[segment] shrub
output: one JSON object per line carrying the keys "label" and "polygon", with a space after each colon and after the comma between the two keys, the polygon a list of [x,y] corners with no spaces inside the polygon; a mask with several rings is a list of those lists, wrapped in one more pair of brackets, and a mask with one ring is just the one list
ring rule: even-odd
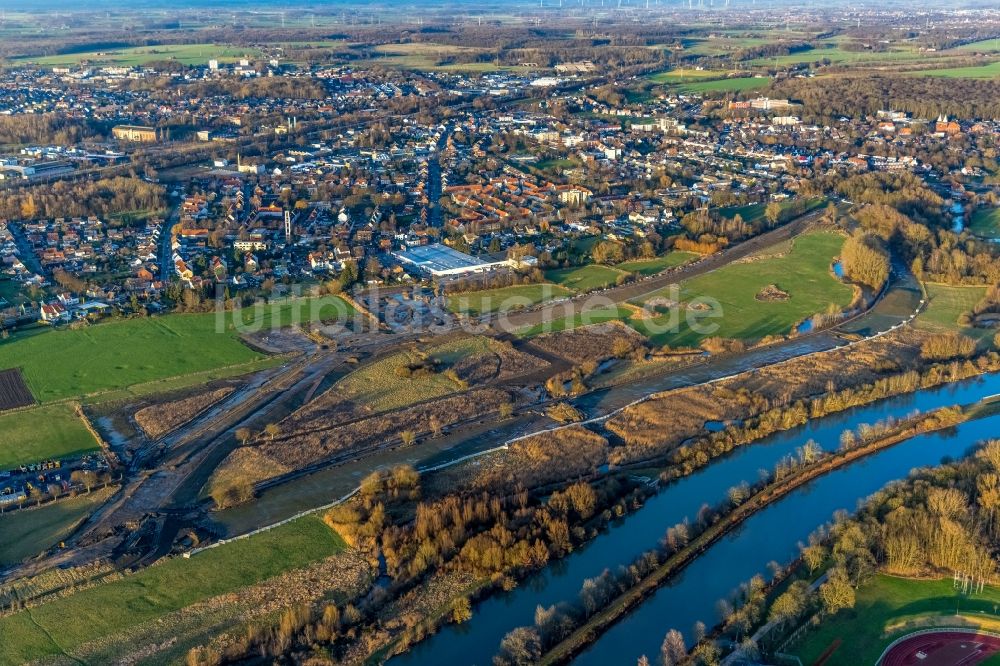
{"label": "shrub", "polygon": [[976,344],[974,340],[958,333],[947,333],[932,336],[923,342],[921,349],[921,357],[926,360],[933,361],[945,361],[960,358],[968,358],[975,352]]}

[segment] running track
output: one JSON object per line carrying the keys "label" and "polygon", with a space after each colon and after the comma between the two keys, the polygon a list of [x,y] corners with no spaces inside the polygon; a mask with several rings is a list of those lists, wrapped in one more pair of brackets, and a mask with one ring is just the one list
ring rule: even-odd
{"label": "running track", "polygon": [[1000,637],[952,631],[943,631],[932,633],[917,635],[902,641],[891,649],[880,662],[880,666],[973,666],[1000,651]]}

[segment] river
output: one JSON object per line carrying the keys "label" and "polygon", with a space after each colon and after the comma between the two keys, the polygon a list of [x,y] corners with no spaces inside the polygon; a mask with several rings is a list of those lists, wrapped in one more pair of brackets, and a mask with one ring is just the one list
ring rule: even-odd
{"label": "river", "polygon": [[[728,489],[743,481],[754,482],[762,469],[769,469],[810,438],[828,450],[837,448],[841,432],[863,423],[871,423],[890,415],[901,416],[916,410],[927,411],[941,406],[969,403],[1000,391],[1000,373],[981,379],[973,379],[897,397],[832,415],[737,449],[700,470],[667,486],[637,511],[615,523],[577,551],[534,574],[509,593],[497,593],[476,605],[472,619],[461,625],[449,625],[407,653],[391,660],[395,664],[489,664],[504,635],[516,626],[531,624],[536,605],[548,606],[575,597],[585,579],[633,560],[639,554],[654,547],[669,527],[688,518],[693,519],[703,503],[716,504],[724,498]],[[949,442],[934,448],[904,443],[846,469],[859,476],[857,487],[837,473],[814,482],[775,506],[791,507],[801,525],[790,521],[787,539],[779,539],[762,528],[767,537],[749,536],[758,520],[752,518],[736,535],[717,544],[705,557],[735,538],[748,538],[746,549],[715,578],[692,574],[700,564],[695,563],[670,591],[686,580],[698,590],[686,589],[683,605],[674,597],[667,604],[678,618],[660,609],[661,622],[651,617],[652,633],[619,632],[617,627],[607,634],[619,638],[602,640],[581,658],[590,663],[635,663],[635,658],[644,651],[653,658],[665,632],[674,626],[689,635],[692,624],[699,619],[710,625],[715,623],[714,606],[717,600],[758,571],[764,571],[769,560],[788,561],[795,555],[797,546],[815,528],[830,519],[835,508],[853,509],[858,501],[889,480],[903,477],[914,466],[938,463],[945,451],[957,457],[976,436],[956,448],[950,439],[930,435],[932,441]],[[815,510],[804,510],[808,498],[820,487],[829,488],[832,509],[824,503]],[[976,428],[987,435],[1000,421],[990,419],[963,425],[962,432]],[[648,616],[647,607],[662,607],[659,594],[627,620]],[[756,555],[758,538],[768,542]],[[870,466],[879,472],[864,475]],[[831,486],[826,478],[841,479]]]}
{"label": "river", "polygon": [[740,584],[758,573],[769,579],[768,564],[773,560],[786,565],[798,555],[799,546],[818,525],[830,520],[837,510],[855,510],[857,503],[892,481],[902,478],[913,468],[936,465],[948,456],[959,457],[975,442],[995,436],[1000,420],[998,416],[964,423],[950,430],[918,436],[815,480],[751,517],[738,530],[715,544],[690,566],[600,638],[573,662],[585,665],[634,664],[641,654],[656,656],[664,634],[671,628],[678,628],[690,640],[694,623],[700,620],[710,627],[719,621],[715,602],[730,597]]}

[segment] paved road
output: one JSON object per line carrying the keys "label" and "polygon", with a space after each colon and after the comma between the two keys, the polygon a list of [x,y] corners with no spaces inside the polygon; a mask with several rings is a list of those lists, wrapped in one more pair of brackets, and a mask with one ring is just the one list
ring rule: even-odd
{"label": "paved road", "polygon": [[437,150],[428,159],[428,186],[427,190],[429,214],[428,221],[429,225],[436,228],[444,227],[443,211],[439,203],[442,191],[441,151],[446,147],[447,141],[453,130],[450,123],[442,132],[437,143]]}
{"label": "paved road", "polygon": [[172,240],[172,229],[179,221],[181,208],[179,203],[171,211],[165,220],[161,228],[161,235],[159,241],[158,263],[160,268],[160,273],[158,277],[165,282],[170,281],[174,274]]}

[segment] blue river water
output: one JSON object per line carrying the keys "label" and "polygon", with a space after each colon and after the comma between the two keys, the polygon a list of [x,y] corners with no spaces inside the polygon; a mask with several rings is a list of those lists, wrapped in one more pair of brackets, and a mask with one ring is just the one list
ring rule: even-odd
{"label": "blue river water", "polygon": [[813,481],[748,519],[738,530],[715,544],[685,570],[602,636],[573,662],[586,665],[633,664],[641,654],[656,655],[665,633],[671,628],[677,628],[690,640],[694,623],[700,620],[710,627],[719,621],[715,606],[719,599],[729,598],[740,584],[758,573],[769,579],[768,563],[774,560],[785,565],[798,555],[799,546],[819,524],[827,522],[837,510],[854,510],[859,502],[891,481],[905,477],[913,468],[937,465],[946,457],[959,457],[977,442],[995,436],[1000,428],[1000,414],[986,419],[964,423],[950,430],[918,436]]}
{"label": "blue river water", "polygon": [[[655,545],[669,527],[694,516],[703,504],[716,504],[724,498],[728,489],[744,481],[752,482],[810,438],[829,451],[838,447],[842,431],[892,415],[899,417],[916,410],[926,411],[943,406],[969,403],[1000,392],[1000,374],[925,390],[838,413],[737,449],[687,477],[668,485],[638,510],[616,522],[583,547],[530,576],[511,592],[495,594],[476,605],[471,621],[445,627],[407,653],[391,660],[393,664],[490,664],[504,635],[515,627],[532,624],[535,608],[574,599],[585,579],[628,562]],[[776,541],[773,534],[757,537],[768,546],[752,557],[755,542],[749,540],[738,560],[725,565],[726,576],[714,578],[710,588],[703,573],[695,576],[701,558],[678,581],[696,581],[685,592],[684,603],[664,602],[668,608],[676,606],[676,613],[667,613],[658,605],[660,618],[643,621],[655,626],[649,634],[613,630],[598,642],[580,658],[586,663],[634,663],[639,654],[655,655],[666,631],[674,627],[688,635],[695,620],[715,624],[714,604],[772,560],[789,561],[796,553],[797,543],[830,518],[835,508],[854,509],[857,502],[891,479],[904,478],[911,468],[939,462],[946,451],[957,458],[976,438],[963,436],[958,444],[951,438],[930,436],[939,446],[904,443],[845,469],[859,476],[856,487],[837,472],[794,494],[802,510],[789,498],[776,504],[799,516],[801,524],[789,523],[788,539]],[[801,501],[819,484],[830,489],[830,501],[807,511]],[[963,425],[962,433],[991,424],[995,433],[997,421],[990,419]],[[734,537],[750,534],[758,523],[752,518]],[[859,471],[872,466],[880,471],[869,478]],[[648,602],[633,615],[645,617]],[[826,479],[842,479],[830,486]],[[696,603],[693,595],[704,601],[703,606]]]}

